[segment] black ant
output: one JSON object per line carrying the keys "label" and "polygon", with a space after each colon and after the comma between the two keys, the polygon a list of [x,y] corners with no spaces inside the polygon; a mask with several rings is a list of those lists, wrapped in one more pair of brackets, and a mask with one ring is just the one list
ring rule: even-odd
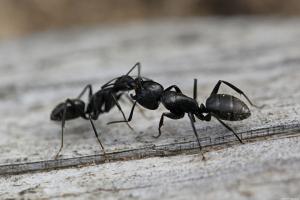
{"label": "black ant", "polygon": [[55,157],[55,159],[57,159],[63,147],[63,143],[64,131],[65,121],[70,120],[81,117],[82,118],[90,121],[91,124],[96,137],[98,142],[99,142],[101,148],[104,152],[105,155],[105,153],[104,148],[99,138],[98,133],[96,129],[92,120],[91,115],[87,114],[85,110],[86,105],[84,101],[81,100],[81,98],[86,91],[89,90],[89,99],[91,98],[92,94],[92,89],[91,85],[87,85],[79,95],[77,98],[73,99],[68,99],[64,102],[59,104],[55,107],[51,113],[50,119],[54,121],[61,121],[61,144],[60,148]]}
{"label": "black ant", "polygon": [[[159,124],[159,134],[155,138],[161,137],[161,127],[163,126],[164,118],[165,117],[176,120],[184,117],[185,113],[187,113],[189,118],[201,152],[204,160],[205,158],[201,150],[201,144],[194,124],[195,122],[195,116],[201,120],[210,121],[212,116],[216,118],[221,124],[234,133],[234,134],[242,144],[243,143],[236,133],[221,120],[239,121],[248,118],[251,114],[249,109],[246,104],[239,99],[233,96],[225,94],[217,94],[221,83],[224,83],[245,97],[252,106],[255,106],[241,90],[226,81],[219,81],[216,85],[206,103],[206,108],[202,103],[200,107],[197,101],[197,79],[194,79],[193,99],[182,93],[178,86],[173,85],[164,90],[162,86],[158,83],[153,81],[144,81],[138,78],[136,81],[138,82],[135,90],[136,94],[135,96],[131,95],[133,99],[136,100],[131,110],[128,120],[111,122],[109,124],[121,122],[129,122],[132,118],[134,108],[137,102],[146,108],[153,110],[158,108],[160,101],[170,112],[162,113]],[[170,90],[175,89],[175,92]],[[205,116],[202,114],[206,113]]]}
{"label": "black ant", "polygon": [[[209,97],[206,101],[206,108],[202,103],[199,108],[197,101],[197,79],[194,79],[194,92],[193,99],[183,94],[177,86],[172,86],[168,88],[163,92],[161,100],[163,105],[167,108],[170,112],[162,114],[159,125],[159,133],[156,137],[158,138],[161,134],[161,130],[160,130],[163,125],[163,120],[165,116],[172,119],[178,119],[183,118],[185,113],[187,113],[190,119],[193,130],[197,138],[200,149],[201,147],[197,133],[194,125],[195,121],[194,114],[198,119],[206,121],[210,121],[212,116],[217,119],[220,123],[234,134],[239,141],[243,144],[241,139],[232,128],[225,124],[222,120],[235,121],[240,121],[248,118],[251,114],[250,110],[244,102],[237,98],[231,95],[225,94],[218,94],[219,88],[222,82],[240,94],[244,96],[251,105],[258,108],[262,108],[263,106],[260,107],[253,104],[247,96],[241,90],[230,83],[221,80],[217,83]],[[176,90],[174,91],[170,91],[172,87]],[[202,115],[206,113],[206,116]],[[204,155],[202,159],[205,159]]]}
{"label": "black ant", "polygon": [[[167,113],[163,113],[160,120],[159,127],[159,135],[152,137],[158,138],[161,134],[161,129],[163,122],[164,116],[173,119],[179,119],[184,117],[185,113],[188,113],[193,129],[195,135],[197,139],[198,144],[203,157],[204,158],[199,138],[196,130],[194,124],[195,120],[193,114],[194,114],[204,120],[204,117],[199,109],[200,109],[196,100],[189,97],[185,96],[177,86],[173,85],[164,90],[163,86],[155,81],[149,80],[143,81],[138,77],[135,81],[136,86],[135,91],[136,94],[131,96],[135,101],[131,110],[128,120],[122,121],[117,121],[109,122],[108,124],[123,122],[128,122],[132,120],[133,113],[136,103],[138,103],[144,107],[151,110],[156,110],[159,106],[161,101],[165,107],[171,112]],[[170,90],[174,88],[176,92]],[[194,93],[194,98],[196,98],[196,93]],[[196,91],[194,88],[194,92]]]}
{"label": "black ant", "polygon": [[119,121],[113,121],[106,124],[120,123],[123,122],[129,123],[132,119],[133,113],[137,103],[139,103],[141,106],[150,110],[156,110],[159,106],[161,99],[162,94],[164,90],[163,86],[160,84],[150,79],[140,77],[140,75],[138,75],[138,77],[134,79],[133,78],[129,81],[128,85],[129,83],[134,91],[135,89],[135,95],[132,94],[130,95],[134,102],[129,115],[128,119],[123,120]]}
{"label": "black ant", "polygon": [[[56,160],[63,147],[63,140],[65,121],[70,120],[81,117],[82,118],[90,121],[94,132],[99,143],[105,155],[104,148],[99,138],[98,133],[94,125],[93,120],[97,120],[100,114],[108,112],[116,105],[122,114],[124,119],[126,120],[125,115],[118,101],[125,91],[129,91],[133,89],[134,85],[130,85],[132,84],[134,79],[129,75],[134,68],[138,67],[138,76],[140,76],[140,63],[136,63],[129,71],[127,74],[117,78],[111,80],[102,86],[100,90],[94,94],[93,93],[92,87],[90,84],[86,86],[76,99],[68,99],[64,102],[57,105],[53,110],[51,114],[51,120],[56,121],[61,121],[62,134],[61,135],[61,145],[59,150],[55,157]],[[86,103],[80,99],[88,89],[89,92],[88,97],[88,103],[86,107]],[[132,129],[128,123],[126,124]]]}

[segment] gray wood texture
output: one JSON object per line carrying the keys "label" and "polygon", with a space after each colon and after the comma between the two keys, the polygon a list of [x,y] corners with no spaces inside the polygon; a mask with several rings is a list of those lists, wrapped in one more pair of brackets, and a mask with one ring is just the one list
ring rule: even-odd
{"label": "gray wood texture", "polygon": [[[296,172],[299,170],[299,112],[300,45],[298,19],[246,18],[216,19],[212,18],[196,19],[170,20],[120,26],[70,30],[45,33],[17,40],[0,43],[0,113],[1,117],[0,138],[0,197],[7,198],[86,198],[104,197],[110,199],[154,199],[159,197],[177,199],[204,197],[214,199],[219,197],[231,199],[238,198],[252,199],[299,198],[299,178]],[[122,119],[117,109],[100,117],[96,124],[108,155],[105,161],[88,121],[80,119],[66,123],[64,148],[58,161],[53,159],[60,146],[60,124],[49,121],[50,113],[56,104],[68,97],[76,97],[85,85],[91,83],[95,90],[113,77],[126,73],[139,60],[142,64],[142,74],[167,86],[177,84],[187,95],[192,96],[193,78],[198,78],[198,103],[204,102],[219,79],[226,80],[241,88],[255,103],[266,105],[262,110],[250,107],[252,114],[250,118],[240,122],[226,122],[245,139],[246,145],[241,145],[235,141],[235,137],[215,120],[208,122],[197,121],[196,125],[207,158],[206,162],[201,161],[194,135],[187,117],[177,121],[166,119],[162,135],[158,140],[151,137],[156,134],[160,115],[166,110],[162,106],[156,111],[144,110],[144,115],[136,111],[131,124],[134,128],[133,132],[124,124],[106,126],[107,121]],[[240,95],[223,85],[221,92],[232,94],[242,99]],[[130,104],[125,99],[121,103],[128,116],[130,109]],[[51,169],[61,169],[57,171],[30,174]],[[64,169],[71,166],[84,167],[76,169]],[[8,174],[27,173],[23,175],[10,175]],[[56,186],[56,182],[61,182],[60,187]]]}

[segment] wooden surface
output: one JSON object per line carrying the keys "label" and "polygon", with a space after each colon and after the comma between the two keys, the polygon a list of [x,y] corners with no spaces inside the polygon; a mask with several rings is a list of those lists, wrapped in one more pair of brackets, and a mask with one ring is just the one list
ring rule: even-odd
{"label": "wooden surface", "polygon": [[[0,144],[0,198],[86,198],[104,197],[110,199],[154,199],[159,197],[176,199],[204,197],[208,199],[222,198],[229,199],[261,199],[300,198],[299,188],[300,184],[298,175],[300,155],[298,147],[300,95],[299,89],[300,67],[300,29],[297,25],[298,19],[233,18],[225,19],[202,19],[170,20],[145,24],[134,24],[125,26],[50,32],[14,41],[0,43],[0,107],[1,111]],[[161,83],[166,87],[173,84],[178,85],[188,95],[192,95],[193,78],[198,78],[198,102],[204,102],[219,79],[226,80],[240,87],[256,104],[267,104],[261,111],[250,106],[252,114],[250,118],[240,122],[226,122],[232,127],[245,139],[246,145],[240,145],[231,134],[215,120],[208,122],[197,122],[196,126],[206,153],[207,161],[203,162],[197,150],[194,136],[187,118],[175,121],[166,119],[162,135],[158,140],[151,137],[156,134],[160,115],[165,111],[162,105],[158,111],[144,110],[145,116],[136,111],[132,122],[133,132],[125,124],[106,126],[107,122],[122,118],[116,108],[110,113],[100,117],[96,125],[109,156],[110,163],[95,165],[91,163],[105,163],[88,121],[80,119],[66,123],[65,145],[59,160],[52,160],[60,145],[60,125],[50,121],[50,113],[56,104],[68,97],[76,97],[87,83],[92,83],[96,91],[104,83],[114,77],[126,73],[136,61],[142,62],[142,74]],[[221,91],[242,97],[223,85]],[[131,110],[125,99],[122,104],[126,114]],[[33,173],[31,172],[52,169],[61,169],[57,171]],[[64,169],[70,166],[82,166],[75,169]],[[23,175],[7,175],[16,173],[27,173]]]}

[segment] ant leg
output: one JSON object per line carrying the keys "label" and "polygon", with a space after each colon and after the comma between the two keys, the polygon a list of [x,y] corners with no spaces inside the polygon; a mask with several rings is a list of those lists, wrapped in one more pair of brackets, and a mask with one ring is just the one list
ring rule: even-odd
{"label": "ant leg", "polygon": [[[140,70],[141,66],[139,62],[137,62],[126,74],[127,77],[137,66],[138,68],[138,77],[140,77]],[[114,85],[114,83],[111,83],[114,81],[118,79],[119,78],[121,77],[117,77],[117,78],[112,79],[106,83],[100,88],[103,89],[112,85]]]}
{"label": "ant leg", "polygon": [[69,103],[75,108],[76,112],[80,114],[82,118],[86,119],[89,119],[89,120],[91,124],[96,137],[105,155],[105,150],[99,138],[98,133],[95,127],[90,114],[89,113],[88,118],[85,115],[82,111],[78,110],[76,106],[72,100],[68,99],[67,98],[66,103]]}
{"label": "ant leg", "polygon": [[94,132],[99,144],[100,144],[100,146],[103,151],[104,155],[106,154],[104,147],[101,142],[100,137],[99,139],[98,133],[93,122],[93,119],[92,121],[90,114],[89,116],[89,120],[92,126]]}
{"label": "ant leg", "polygon": [[191,115],[193,122],[196,122],[195,116],[193,115]]}
{"label": "ant leg", "polygon": [[177,115],[171,112],[167,113],[164,113],[162,114],[160,119],[159,126],[158,131],[159,129],[159,134],[156,136],[152,136],[155,138],[159,138],[161,135],[161,128],[163,125],[164,121],[164,117],[168,117],[168,118],[176,120],[177,119],[183,118],[184,117],[184,113],[180,114],[182,115]]}
{"label": "ant leg", "polygon": [[197,79],[194,79],[194,83],[193,92],[193,96],[194,100],[198,101],[197,100]]}
{"label": "ant leg", "polygon": [[119,77],[115,78],[114,78],[109,81],[102,86],[101,85],[101,89],[107,88],[108,87],[114,85],[114,83],[110,83],[118,79]]}
{"label": "ant leg", "polygon": [[193,131],[195,135],[196,136],[200,151],[202,155],[202,160],[205,160],[205,157],[202,151],[202,148],[199,137],[194,124],[195,123],[193,119],[194,119],[194,118],[193,114],[189,113],[188,114],[188,115],[190,119],[191,124],[193,129]]}
{"label": "ant leg", "polygon": [[182,93],[182,92],[179,88],[179,87],[175,85],[172,85],[170,86],[166,89],[163,91],[169,91],[174,88],[177,93]]}
{"label": "ant leg", "polygon": [[211,115],[214,117],[225,127],[233,133],[240,142],[240,143],[244,144],[244,143],[241,139],[233,129],[227,125],[215,115]]}
{"label": "ant leg", "polygon": [[204,105],[205,104],[201,104],[193,114],[192,116],[194,117],[195,114],[197,118],[203,121],[203,120],[208,121],[210,121],[206,119],[207,115],[205,116],[204,117],[203,113],[208,113]]}
{"label": "ant leg", "polygon": [[137,101],[135,101],[133,105],[129,116],[127,120],[116,121],[108,122],[107,125],[117,123],[127,122],[126,123],[131,121],[132,119],[134,109],[136,105]]}
{"label": "ant leg", "polygon": [[207,110],[204,104],[202,103],[201,102],[199,109],[200,107],[201,111],[205,112]]}
{"label": "ant leg", "polygon": [[204,120],[207,121],[211,121],[211,114],[206,114],[208,115],[204,116]]}
{"label": "ant leg", "polygon": [[61,144],[60,148],[55,157],[55,161],[57,159],[63,147],[64,131],[65,122],[66,114],[67,106],[67,102],[65,102],[63,114],[62,118],[61,129]]}
{"label": "ant leg", "polygon": [[140,70],[141,66],[140,62],[138,62],[125,74],[128,75],[137,67],[138,67],[138,75],[140,78]]}
{"label": "ant leg", "polygon": [[116,103],[117,106],[120,112],[121,112],[124,119],[124,122],[125,120],[127,125],[132,131],[133,129],[129,124],[126,119],[126,117],[120,105],[116,99],[114,95],[112,95],[113,98],[115,103]]}
{"label": "ant leg", "polygon": [[[144,110],[138,105],[137,108],[139,112],[140,112],[143,117],[148,118],[145,114]],[[133,105],[134,103],[134,102],[132,98],[127,94],[125,96]]]}
{"label": "ant leg", "polygon": [[241,95],[245,97],[250,104],[252,106],[260,109],[264,107],[266,105],[258,106],[252,103],[248,97],[247,97],[245,93],[244,95],[244,92],[235,86],[228,82],[227,81],[219,80],[212,92],[211,95],[219,93],[218,92],[219,88],[221,84],[222,83],[226,85],[232,89],[234,90]]}
{"label": "ant leg", "polygon": [[127,72],[126,76],[127,76],[137,67],[138,74],[137,77],[138,83],[140,87],[142,87],[141,80],[142,79],[141,74],[141,66],[140,62],[138,62]]}
{"label": "ant leg", "polygon": [[89,101],[90,99],[93,94],[93,92],[91,84],[87,84],[89,85],[86,85],[82,92],[79,94],[77,98],[80,99],[81,99],[81,98],[84,94],[86,91],[87,90],[89,90],[89,94],[88,95]]}

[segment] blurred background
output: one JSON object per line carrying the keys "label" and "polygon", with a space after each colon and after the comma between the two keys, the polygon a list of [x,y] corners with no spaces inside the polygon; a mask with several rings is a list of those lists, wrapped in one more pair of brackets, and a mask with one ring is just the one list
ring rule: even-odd
{"label": "blurred background", "polygon": [[102,24],[115,24],[134,21],[152,20],[158,18],[202,16],[222,16],[245,15],[264,15],[295,16],[300,14],[300,0],[286,0],[284,1],[276,0],[190,0],[99,0],[13,0],[0,0],[0,40],[22,36],[35,32],[45,31],[51,29],[67,28],[81,26],[90,26]]}

